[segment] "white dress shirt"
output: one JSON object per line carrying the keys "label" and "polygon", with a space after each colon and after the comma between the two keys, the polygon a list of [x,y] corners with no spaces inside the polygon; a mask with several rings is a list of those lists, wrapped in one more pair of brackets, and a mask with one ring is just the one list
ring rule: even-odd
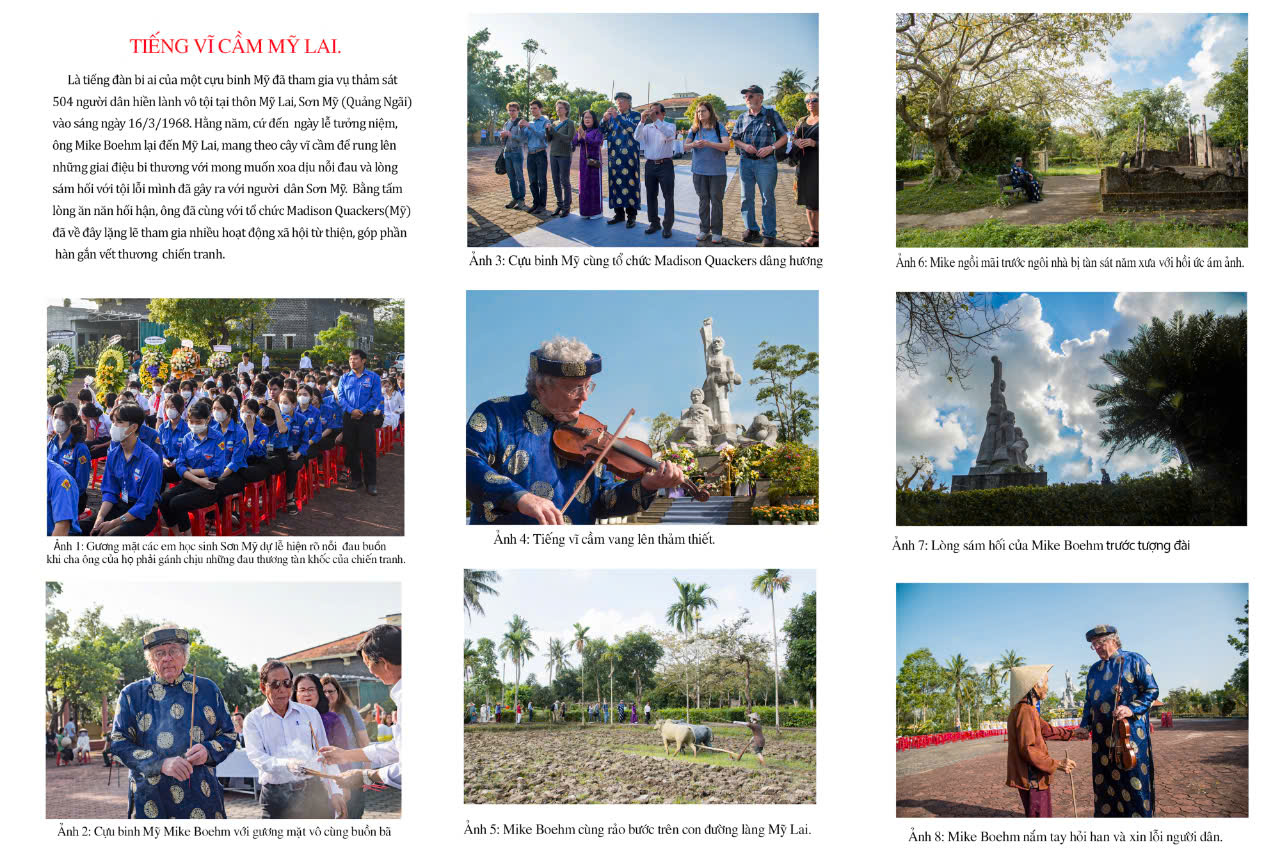
{"label": "white dress shirt", "polygon": [[403,711],[401,700],[402,679],[390,689],[390,697],[396,704],[396,722],[392,730],[393,737],[391,742],[375,742],[363,748],[365,755],[377,770],[379,778],[385,783],[398,789],[402,788],[400,760],[401,726]]}
{"label": "white dress shirt", "polygon": [[268,355],[264,354],[262,361],[262,365],[265,370],[270,364],[270,359]]}
{"label": "white dress shirt", "polygon": [[237,374],[248,374],[252,375],[254,371],[254,366],[252,362],[246,362],[242,361],[237,364]]}
{"label": "white dress shirt", "polygon": [[299,365],[299,369],[311,370],[313,367],[310,357],[308,355],[304,355],[300,358]]}
{"label": "white dress shirt", "polygon": [[675,125],[664,121],[656,121],[646,124],[639,124],[633,133],[633,137],[641,146],[645,159],[651,161],[671,158],[673,154],[673,143],[676,133]]}
{"label": "white dress shirt", "polygon": [[[311,741],[313,732],[316,746],[322,747],[328,744],[323,722],[318,711],[313,707],[291,701],[284,717],[273,711],[268,702],[257,708],[245,717],[243,733],[248,760],[259,770],[259,782],[266,784],[293,784],[305,779],[293,774],[287,764],[292,761],[305,761],[305,757],[317,757]],[[337,784],[331,780],[322,780],[330,795],[341,794]],[[340,773],[336,766],[322,765],[322,772],[336,775]]]}

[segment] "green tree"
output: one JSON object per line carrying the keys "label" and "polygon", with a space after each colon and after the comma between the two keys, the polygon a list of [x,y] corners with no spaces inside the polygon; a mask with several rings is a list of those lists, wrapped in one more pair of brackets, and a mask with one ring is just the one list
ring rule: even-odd
{"label": "green tree", "polygon": [[896,110],[909,129],[926,137],[934,149],[933,178],[951,181],[960,175],[949,144],[966,137],[983,117],[999,113],[1024,114],[1053,118],[1078,112],[1098,98],[1111,83],[1095,84],[1078,72],[1087,54],[1103,53],[1110,37],[1131,17],[1127,14],[1095,14],[982,13],[926,14],[907,13],[896,16]]}
{"label": "green tree", "polygon": [[[687,639],[690,634],[695,630],[698,611],[697,595],[693,583],[682,582],[677,578],[672,578],[678,590],[678,599],[670,605],[666,613],[666,622]],[[685,720],[689,720],[689,675],[687,665],[685,671],[685,685],[686,715]]]}
{"label": "green tree", "polygon": [[1153,316],[1150,326],[1141,325],[1126,350],[1114,350],[1100,358],[1111,371],[1113,383],[1088,386],[1098,394],[1093,399],[1105,428],[1098,435],[1110,458],[1116,452],[1128,452],[1140,446],[1169,460],[1176,455],[1187,466],[1242,484],[1245,475],[1247,406],[1247,312],[1232,316],[1217,316],[1211,311],[1187,317],[1179,309],[1168,323]]}
{"label": "green tree", "polygon": [[613,106],[613,102],[606,97],[595,100],[590,104],[590,109],[598,119],[602,118],[605,111],[611,106]]}
{"label": "green tree", "polygon": [[755,397],[758,403],[772,403],[774,407],[763,414],[780,423],[779,441],[801,442],[815,428],[811,414],[818,409],[818,398],[811,396],[797,384],[805,376],[818,373],[819,354],[793,344],[779,346],[771,345],[766,341],[761,342],[759,351],[753,362],[753,368],[764,375],[750,378],[750,385],[763,385]]}
{"label": "green tree", "polygon": [[695,97],[686,110],[684,118],[692,124],[696,118],[696,112],[698,105],[705,102],[710,104],[711,109],[720,122],[725,125],[727,130],[729,125],[727,105],[720,96],[712,94],[705,94]]}
{"label": "green tree", "polygon": [[[601,661],[608,664],[609,706],[611,710],[615,710],[614,699],[614,677],[616,666],[621,659],[621,655],[615,645],[608,645],[606,649],[601,656]],[[614,723],[617,723],[616,718],[616,711],[613,714]]]}
{"label": "green tree", "polygon": [[946,686],[955,696],[955,711],[957,722],[961,714],[961,698],[968,678],[972,669],[967,661],[961,654],[957,653],[943,665],[941,673]]}
{"label": "green tree", "polygon": [[495,690],[495,683],[499,682],[497,664],[497,652],[493,640],[488,638],[481,638],[476,643],[477,660],[473,667],[473,681],[479,685],[483,693],[486,705],[490,702],[491,691]]}
{"label": "green tree", "polygon": [[603,100],[607,102],[607,95],[592,90],[579,87],[572,88],[565,84],[555,82],[546,89],[546,111],[549,116],[555,118],[555,100],[565,100],[569,105],[569,116],[575,123],[580,121],[581,114],[588,109],[598,100]]}
{"label": "green tree", "polygon": [[1210,129],[1210,135],[1216,144],[1224,146],[1248,146],[1248,49],[1244,48],[1235,58],[1230,72],[1215,72],[1217,81],[1205,96],[1204,104],[1219,111],[1219,116]]}
{"label": "green tree", "polygon": [[403,300],[392,300],[378,307],[373,310],[374,332],[374,343],[380,352],[394,354],[405,351],[405,305]]}
{"label": "green tree", "polygon": [[774,105],[788,127],[792,127],[809,113],[804,103],[805,93],[801,92],[793,92],[779,99]]}
{"label": "green tree", "polygon": [[635,698],[638,703],[644,690],[652,684],[654,671],[663,654],[663,647],[646,630],[630,631],[615,645],[619,656],[619,664],[621,671],[631,677],[635,686]]}
{"label": "green tree", "polygon": [[490,38],[490,31],[486,28],[468,37],[467,42],[468,101],[467,106],[469,121],[479,123],[492,122],[510,98],[509,70],[506,74],[497,66],[502,54],[498,51],[483,51]]}
{"label": "green tree", "polygon": [[472,640],[468,638],[464,639],[463,662],[463,675],[464,683],[470,680],[479,661],[479,654]]}
{"label": "green tree", "polygon": [[930,363],[933,353],[946,353],[947,365],[944,375],[949,382],[957,381],[962,389],[967,389],[965,382],[971,372],[971,361],[981,352],[994,350],[1003,331],[1015,329],[1021,310],[1008,304],[997,310],[990,295],[976,292],[897,292],[896,297],[897,349],[897,370],[915,376]]}
{"label": "green tree", "polygon": [[941,668],[928,648],[919,648],[905,657],[897,675],[898,707],[898,720],[900,726],[910,725],[917,711],[922,714],[923,720],[927,725],[930,711],[935,708],[936,699],[944,685]]}
{"label": "green tree", "polygon": [[1102,115],[1109,124],[1107,135],[1114,139],[1113,147],[1136,152],[1139,136],[1145,120],[1148,149],[1176,150],[1178,140],[1186,135],[1190,111],[1185,93],[1177,87],[1130,90],[1107,99],[1102,105]]}
{"label": "green tree", "polygon": [[667,437],[678,424],[678,420],[662,411],[656,417],[643,419],[649,424],[648,445],[656,450],[666,446]]}
{"label": "green tree", "polygon": [[350,351],[355,345],[359,333],[350,315],[340,314],[334,326],[316,334],[316,343],[309,350],[314,364],[324,364],[330,361],[340,365],[346,362]]}
{"label": "green tree", "polygon": [[804,93],[804,81],[807,74],[800,68],[787,68],[782,71],[773,88],[773,95],[775,103],[779,103],[789,95]]}
{"label": "green tree", "polygon": [[541,48],[538,42],[532,38],[522,42],[521,48],[526,57],[525,94],[524,103],[527,109],[528,103],[534,98],[533,89],[534,71],[533,60],[538,53],[545,54],[545,50]]}
{"label": "green tree", "polygon": [[791,609],[783,626],[783,633],[787,640],[787,680],[794,694],[807,695],[812,706],[816,700],[817,627],[816,602],[816,591],[804,594],[800,604]]}
{"label": "green tree", "polygon": [[479,600],[480,595],[499,595],[496,589],[491,585],[502,580],[500,574],[495,571],[464,568],[464,612],[470,621],[473,612],[484,616],[485,612]]}
{"label": "green tree", "polygon": [[527,622],[518,615],[513,615],[507,626],[507,631],[503,636],[499,651],[510,659],[516,668],[516,685],[520,684],[520,674],[523,663],[532,657],[533,653],[537,650],[537,645],[533,642],[531,632]]}
{"label": "green tree", "polygon": [[214,299],[152,298],[148,304],[149,318],[154,323],[167,324],[166,335],[192,340],[198,346],[208,348],[215,344],[251,344],[254,328],[265,329],[270,321],[267,309],[274,303],[274,299]]}
{"label": "green tree", "polygon": [[582,672],[584,678],[580,680],[580,703],[582,715],[582,724],[585,725],[585,667],[584,648],[588,640],[589,627],[584,626],[576,622],[573,626],[574,632],[572,644],[579,656],[579,668]]}
{"label": "green tree", "polygon": [[[1002,675],[1002,681],[1009,680],[1011,684],[1011,669],[1027,664],[1025,658],[1017,654],[1012,650],[1006,650],[999,661],[998,666]],[[1011,703],[1021,698],[1009,697]]]}
{"label": "green tree", "polygon": [[771,621],[773,637],[775,695],[775,729],[780,729],[780,712],[778,695],[780,679],[776,618],[776,596],[778,592],[786,593],[790,588],[791,580],[790,576],[783,575],[779,568],[766,569],[751,581],[751,590],[769,599],[771,607]]}
{"label": "green tree", "polygon": [[1244,606],[1245,616],[1235,619],[1236,624],[1242,628],[1234,635],[1228,635],[1227,641],[1244,659],[1238,665],[1227,685],[1239,692],[1243,696],[1243,700],[1247,705],[1248,687],[1249,622],[1248,613],[1249,608],[1247,600]]}

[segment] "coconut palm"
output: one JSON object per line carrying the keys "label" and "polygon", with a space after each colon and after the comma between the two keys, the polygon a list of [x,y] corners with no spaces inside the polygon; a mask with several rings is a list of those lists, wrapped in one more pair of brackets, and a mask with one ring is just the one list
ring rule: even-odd
{"label": "coconut palm", "polygon": [[775,103],[788,95],[804,91],[803,86],[806,75],[804,71],[798,68],[789,68],[783,70],[774,86]]}
{"label": "coconut palm", "polygon": [[956,720],[960,718],[961,697],[965,684],[969,663],[963,656],[957,653],[942,666],[942,673],[945,685],[954,696],[956,703]]}
{"label": "coconut palm", "polygon": [[993,704],[998,702],[1001,678],[999,667],[994,663],[989,663],[987,667],[982,674],[982,684],[985,690],[989,692],[993,699]]}
{"label": "coconut palm", "polygon": [[1002,681],[1009,679],[1011,670],[1016,667],[1025,665],[1026,661],[1024,657],[1017,655],[1015,651],[1007,649],[997,664],[1002,674]]}
{"label": "coconut palm", "polygon": [[479,662],[479,652],[474,648],[472,639],[464,639],[464,658],[463,667],[464,683],[468,680],[475,667]]}
{"label": "coconut palm", "polygon": [[547,652],[548,662],[549,684],[553,689],[554,696],[554,682],[559,673],[567,665],[567,646],[558,638],[553,637],[549,639]]}
{"label": "coconut palm", "polygon": [[507,626],[507,630],[504,634],[499,650],[512,661],[516,669],[515,689],[514,702],[519,704],[519,697],[520,675],[522,664],[530,658],[538,647],[533,641],[527,621],[518,615],[513,615]]}
{"label": "coconut palm", "polygon": [[[695,586],[691,583],[682,582],[677,578],[672,578],[678,590],[678,600],[669,607],[666,614],[666,621],[685,637],[686,643],[690,632],[696,628],[699,603],[698,596],[695,592]],[[685,721],[689,720],[689,690],[688,667],[686,663],[686,714]]]}
{"label": "coconut palm", "polygon": [[615,664],[621,659],[621,655],[616,645],[610,645],[607,649],[601,656],[601,660],[609,662],[609,684],[610,712],[615,718],[614,722],[617,723],[617,716],[614,705],[614,678]]}
{"label": "coconut palm", "polygon": [[581,626],[578,622],[573,625],[574,635],[572,645],[579,655],[581,675],[580,684],[580,706],[582,717],[582,723],[585,727],[585,663],[583,659],[583,650],[587,640],[588,627]]}
{"label": "coconut palm", "polygon": [[785,593],[790,589],[791,577],[782,575],[780,569],[773,568],[765,570],[751,581],[751,590],[769,598],[771,605],[772,628],[775,665],[775,730],[780,729],[779,688],[779,670],[778,647],[776,628],[776,614],[775,595],[778,591]]}
{"label": "coconut palm", "polygon": [[464,609],[469,621],[473,612],[484,616],[485,612],[478,599],[481,594],[498,595],[497,590],[490,584],[501,581],[501,577],[496,571],[471,569],[464,568]]}

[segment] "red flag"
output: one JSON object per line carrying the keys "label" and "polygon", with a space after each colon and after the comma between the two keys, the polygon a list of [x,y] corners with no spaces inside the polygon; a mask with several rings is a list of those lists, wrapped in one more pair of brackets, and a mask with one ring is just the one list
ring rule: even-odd
{"label": "red flag", "polygon": [[381,726],[382,722],[383,711],[381,705],[375,703],[374,707],[375,713],[375,723]]}

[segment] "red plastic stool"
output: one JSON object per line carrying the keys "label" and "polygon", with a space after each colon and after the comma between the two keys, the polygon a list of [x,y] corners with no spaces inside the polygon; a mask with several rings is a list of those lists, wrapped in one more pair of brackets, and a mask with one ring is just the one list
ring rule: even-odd
{"label": "red plastic stool", "polygon": [[313,496],[313,481],[310,472],[310,461],[298,471],[297,480],[295,486],[295,499],[297,502],[299,510],[308,503],[309,503]]}
{"label": "red plastic stool", "polygon": [[191,526],[191,536],[208,536],[211,530],[214,535],[222,535],[221,525],[218,515],[218,509],[216,505],[210,505],[188,513]]}
{"label": "red plastic stool", "polygon": [[405,427],[403,419],[395,429],[394,434],[395,438],[403,448],[404,442],[404,431]]}
{"label": "red plastic stool", "polygon": [[105,457],[100,457],[91,459],[92,470],[89,488],[99,488],[102,480],[102,474],[99,470],[99,463],[105,463]]}
{"label": "red plastic stool", "polygon": [[255,534],[259,533],[261,524],[270,522],[273,517],[271,507],[267,495],[268,486],[265,481],[247,483],[241,497],[242,518],[247,527]]}
{"label": "red plastic stool", "polygon": [[375,432],[375,448],[376,456],[380,457],[386,454],[385,432],[385,428],[378,428]]}
{"label": "red plastic stool", "polygon": [[330,486],[325,473],[323,460],[320,456],[308,459],[307,469],[311,482],[313,491],[317,488]]}
{"label": "red plastic stool", "polygon": [[[247,516],[242,499],[242,493],[236,493],[225,496],[220,509],[219,523],[221,533],[226,536],[243,536],[247,531],[248,525]],[[233,524],[233,515],[239,516],[240,521],[238,525]]]}
{"label": "red plastic stool", "polygon": [[271,494],[269,497],[269,505],[272,511],[272,519],[280,511],[284,510],[287,502],[286,497],[286,488],[285,473],[281,472],[271,476]]}
{"label": "red plastic stool", "polygon": [[322,464],[323,477],[326,486],[331,487],[335,485],[338,479],[338,459],[339,455],[336,447],[323,451]]}

